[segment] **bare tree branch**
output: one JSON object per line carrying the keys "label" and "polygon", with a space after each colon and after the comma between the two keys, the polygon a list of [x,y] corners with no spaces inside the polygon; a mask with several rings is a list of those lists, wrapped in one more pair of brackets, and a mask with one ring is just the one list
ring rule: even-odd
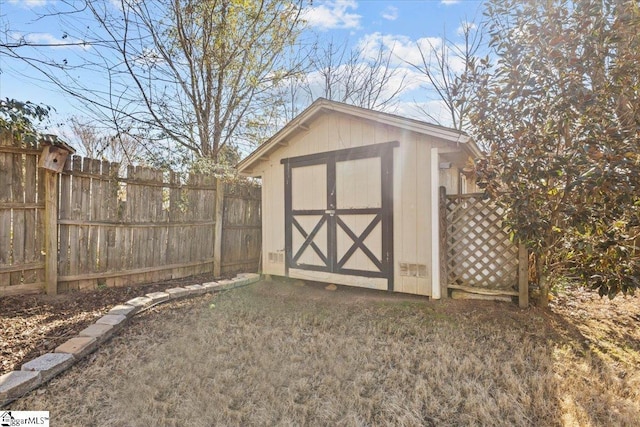
{"label": "bare tree branch", "polygon": [[[25,37],[13,41],[6,30],[5,39],[0,45],[0,54],[29,64],[63,92],[80,100],[94,117],[121,135],[142,136],[158,144],[165,144],[169,141],[200,156],[215,158],[222,147],[232,142],[261,107],[256,104],[265,101],[264,90],[289,74],[283,67],[283,54],[294,42],[300,30],[301,0],[298,5],[284,0],[263,0],[248,2],[228,0],[159,0],[151,2],[128,0],[62,1],[52,6],[53,10],[40,18],[57,19],[64,29],[65,43],[31,42]],[[68,48],[69,58],[61,62],[48,48]],[[80,55],[71,50],[83,48]]]}
{"label": "bare tree branch", "polygon": [[363,48],[356,47],[348,49],[346,43],[336,44],[332,41],[322,46],[318,43],[312,52],[310,60],[311,67],[310,74],[302,81],[303,89],[310,99],[321,97],[351,104],[365,108],[381,110],[390,110],[394,108],[398,100],[396,96],[405,89],[406,83],[402,71],[392,66],[391,61],[393,50],[378,49],[375,57],[368,57]]}
{"label": "bare tree branch", "polygon": [[[459,130],[464,130],[469,124],[468,118],[469,100],[468,88],[464,83],[462,77],[469,72],[482,44],[482,34],[473,23],[464,22],[460,28],[463,39],[462,46],[444,37],[441,43],[436,45],[427,39],[428,48],[416,42],[420,55],[420,63],[414,63],[404,60],[410,67],[425,77],[429,83],[429,89],[434,90],[438,98],[444,105],[449,115],[452,127]],[[427,109],[421,108],[422,113],[431,120],[442,125],[440,118]],[[456,63],[461,64],[463,68],[456,68]]]}

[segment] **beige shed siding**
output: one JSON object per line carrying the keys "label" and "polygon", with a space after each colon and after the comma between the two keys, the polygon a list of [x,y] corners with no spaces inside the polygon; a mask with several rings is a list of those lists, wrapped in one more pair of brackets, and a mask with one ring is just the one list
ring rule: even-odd
{"label": "beige shed siding", "polygon": [[445,186],[447,194],[457,194],[459,186],[459,173],[457,169],[453,167],[448,169],[440,169],[439,174],[440,186]]}
{"label": "beige shed siding", "polygon": [[475,180],[476,179],[467,179],[467,189],[466,193],[468,194],[472,193],[483,192],[483,188],[482,190],[477,184]]}
{"label": "beige shed siding", "polygon": [[285,266],[284,262],[270,262],[269,257],[270,253],[276,254],[280,253],[284,254],[285,248],[284,223],[284,172],[282,166],[277,162],[270,160],[261,164],[263,181],[262,208],[263,212],[263,224],[262,231],[263,243],[262,264],[264,273],[274,275],[285,276]]}
{"label": "beige shed siding", "polygon": [[[284,169],[280,159],[398,140],[400,144],[394,151],[394,286],[396,291],[431,296],[431,245],[434,239],[431,235],[431,176],[430,171],[432,146],[446,146],[446,143],[437,143],[430,137],[387,125],[380,125],[347,115],[329,113],[320,116],[309,124],[309,130],[297,133],[283,146],[255,167],[254,174],[263,176],[263,270],[266,274],[285,275],[284,262],[270,262],[269,253],[283,252],[285,248],[284,211]],[[379,194],[373,194],[369,182],[379,180],[379,168],[370,167],[364,162],[355,162],[352,166],[357,173],[351,174],[347,163],[337,166],[338,203],[346,203],[339,195],[347,190],[358,195],[351,201],[356,207],[379,203]],[[386,280],[336,275],[328,273],[291,269],[290,276],[299,278],[381,289],[386,289]],[[295,208],[317,208],[312,202],[318,198],[326,200],[324,180],[314,176],[313,171],[301,172],[296,169],[295,173],[307,173],[312,181],[298,187],[302,180],[294,175],[294,199],[303,204]],[[457,179],[452,172],[442,170],[439,175],[451,192],[457,189]],[[367,241],[378,255],[378,234],[375,230],[371,237],[374,241]],[[354,261],[358,266],[366,268],[367,257],[358,255]],[[341,254],[351,245],[342,238],[338,243]],[[411,265],[410,269],[401,272],[400,263]],[[358,231],[366,225],[353,227]]]}
{"label": "beige shed siding", "polygon": [[[400,146],[394,150],[394,250],[395,254],[394,273],[394,286],[397,291],[407,293],[425,295],[431,295],[431,274],[429,266],[429,262],[431,255],[430,209],[429,190],[430,176],[429,169],[431,144],[421,135],[409,134],[402,137]],[[400,268],[400,263],[415,266],[426,266],[426,271],[419,271],[416,267],[403,273]]]}
{"label": "beige shed siding", "polygon": [[426,266],[426,275],[422,275],[418,269],[416,281],[417,289],[416,293],[423,295],[431,295],[432,285],[432,279],[430,263],[431,255],[431,243],[439,244],[437,239],[431,237],[431,200],[430,193],[431,179],[430,166],[431,150],[432,144],[425,140],[418,140],[417,141],[416,169],[416,194],[417,216],[416,229],[418,231],[413,233],[419,236],[416,247],[416,264]]}
{"label": "beige shed siding", "polygon": [[[452,167],[448,169],[443,169],[439,171],[440,186],[445,186],[447,194],[458,194],[461,185],[460,180],[465,178],[461,177],[459,169],[455,167]],[[466,178],[466,188],[462,187],[462,194],[466,194],[480,192],[482,191],[477,185],[474,179],[470,178]]]}

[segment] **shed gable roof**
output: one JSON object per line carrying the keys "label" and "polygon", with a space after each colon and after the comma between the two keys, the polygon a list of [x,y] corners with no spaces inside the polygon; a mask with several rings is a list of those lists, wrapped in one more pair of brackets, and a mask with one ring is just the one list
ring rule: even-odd
{"label": "shed gable roof", "polygon": [[471,138],[463,132],[453,129],[388,113],[380,112],[322,98],[319,98],[301,113],[288,123],[267,141],[261,145],[248,156],[237,164],[237,168],[240,173],[250,172],[253,166],[267,156],[278,149],[298,132],[308,130],[311,123],[321,115],[330,112],[334,112],[360,118],[382,124],[388,125],[431,136],[456,144],[460,144],[465,147],[471,156],[476,157],[483,155]]}

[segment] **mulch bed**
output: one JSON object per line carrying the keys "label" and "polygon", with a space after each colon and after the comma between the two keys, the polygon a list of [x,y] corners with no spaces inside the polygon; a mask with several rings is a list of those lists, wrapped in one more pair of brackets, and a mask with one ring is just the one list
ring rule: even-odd
{"label": "mulch bed", "polygon": [[41,294],[0,297],[0,375],[13,370],[20,370],[22,364],[52,350],[97,320],[114,306],[136,297],[178,286],[201,283],[214,280],[211,276],[198,276],[189,278],[128,287],[106,288],[89,291],[75,291],[53,296]]}

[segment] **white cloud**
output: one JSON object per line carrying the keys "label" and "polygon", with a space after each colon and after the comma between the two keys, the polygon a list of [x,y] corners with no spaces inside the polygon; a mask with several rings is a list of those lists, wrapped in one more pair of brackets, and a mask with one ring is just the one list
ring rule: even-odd
{"label": "white cloud", "polygon": [[373,58],[377,57],[381,49],[385,52],[393,51],[393,62],[395,65],[420,64],[422,63],[422,58],[420,52],[420,48],[424,52],[430,52],[432,47],[438,48],[442,43],[442,39],[438,37],[427,37],[421,38],[415,41],[408,37],[403,35],[384,35],[378,32],[363,36],[357,44],[367,58]]}
{"label": "white cloud", "polygon": [[323,2],[316,6],[310,6],[303,9],[302,14],[302,18],[306,21],[309,26],[317,28],[321,30],[360,28],[361,15],[352,12],[358,8],[356,0],[334,0]]}
{"label": "white cloud", "polygon": [[388,86],[384,88],[390,94],[394,92],[399,88],[402,88],[402,91],[396,95],[400,98],[404,94],[420,88],[423,83],[423,78],[416,71],[406,67],[396,67],[394,75],[389,79]]}
{"label": "white cloud", "polygon": [[474,22],[463,21],[456,31],[457,35],[462,36],[468,31],[473,30],[477,28],[477,26]]}
{"label": "white cloud", "polygon": [[[441,37],[426,37],[415,40],[403,35],[393,35],[377,33],[373,33],[364,36],[359,41],[358,47],[362,50],[364,57],[371,60],[381,55],[392,54],[390,63],[391,67],[397,69],[397,76],[404,77],[405,85],[403,93],[398,95],[405,97],[410,93],[422,93],[421,98],[426,100],[419,103],[417,111],[422,111],[423,119],[425,118],[424,111],[428,111],[438,122],[448,125],[450,120],[445,106],[439,100],[433,101],[434,92],[432,83],[423,70],[425,66],[430,70],[434,79],[438,80],[441,85],[441,73],[435,55],[442,55],[443,41]],[[444,46],[448,69],[457,74],[463,72],[465,65],[464,60],[450,50],[449,46]],[[415,101],[400,108],[402,113],[413,117],[417,113],[411,113],[409,105],[416,105]],[[456,46],[463,50],[465,46]],[[411,66],[415,65],[418,69]]]}
{"label": "white cloud", "polygon": [[25,8],[32,8],[45,6],[47,4],[47,0],[9,0],[10,5],[11,4],[18,4]]}
{"label": "white cloud", "polygon": [[[423,54],[427,65],[436,66],[435,55],[434,49],[440,56],[443,40],[439,37],[425,37],[415,40],[403,35],[386,35],[376,32],[362,37],[358,43],[358,47],[362,50],[364,58],[373,59],[379,56],[381,49],[383,53],[392,52],[391,65],[397,67],[407,67],[412,68],[411,65],[424,67]],[[465,66],[464,60],[453,52],[449,46],[445,47],[449,66],[453,72],[459,73],[463,71]],[[462,51],[466,47],[463,45],[456,45],[457,49]]]}
{"label": "white cloud", "polygon": [[[464,72],[465,66],[465,62],[464,58],[461,57],[453,54],[449,54],[448,59],[448,63],[452,71],[456,73],[460,74]],[[459,44],[458,49],[463,50],[464,50],[464,46]]]}
{"label": "white cloud", "polygon": [[441,4],[446,5],[446,6],[455,4],[460,3],[460,0],[441,0]]}
{"label": "white cloud", "polygon": [[49,33],[30,33],[21,37],[28,43],[33,44],[47,45],[53,49],[72,48],[78,48],[86,50],[91,47],[88,45],[83,45],[81,40],[66,37],[64,38],[59,38]]}
{"label": "white cloud", "polygon": [[[364,85],[364,91],[371,90],[371,94],[378,89],[376,82],[370,85],[363,80],[383,83],[379,94],[379,101],[392,98],[396,101],[391,102],[385,107],[394,111],[396,103],[400,101],[405,94],[420,88],[424,81],[418,73],[407,67],[392,67],[390,74],[383,67],[374,69],[371,65],[365,62],[360,62],[355,64],[342,64],[332,70],[333,77],[332,94],[333,99],[342,100],[345,95],[345,86],[348,82],[358,88],[363,88],[359,85]],[[307,87],[299,93],[300,97],[308,101],[307,97],[314,99],[320,96],[327,96],[325,92],[325,73],[318,71],[309,72],[304,78]],[[358,94],[352,94],[345,102],[357,103]],[[349,90],[353,92],[354,86]],[[345,76],[350,76],[349,80]]]}
{"label": "white cloud", "polygon": [[387,19],[385,20],[395,21],[398,17],[398,8],[393,6],[388,6],[381,14],[382,18]]}
{"label": "white cloud", "polygon": [[[144,2],[146,0],[109,0],[109,2],[113,8],[123,12],[123,8],[131,8],[136,6]],[[151,4],[157,6],[156,2]]]}

